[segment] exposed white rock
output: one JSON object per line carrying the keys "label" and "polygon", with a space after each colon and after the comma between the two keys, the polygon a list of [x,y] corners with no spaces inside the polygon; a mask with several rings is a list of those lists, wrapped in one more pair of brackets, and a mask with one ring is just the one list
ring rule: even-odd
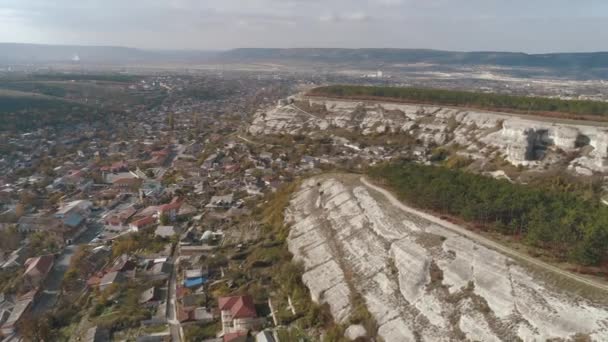
{"label": "exposed white rock", "polygon": [[367,333],[365,328],[361,325],[351,325],[346,329],[345,333],[345,337],[346,337],[351,340],[356,340],[354,339],[365,337]]}
{"label": "exposed white rock", "polygon": [[355,292],[361,296],[379,328],[377,333],[386,341],[438,341],[471,340],[490,341],[507,340],[542,341],[548,339],[572,339],[575,334],[583,334],[599,341],[608,340],[608,307],[573,293],[564,292],[540,280],[527,267],[512,259],[411,212],[405,212],[381,195],[362,184],[356,176],[321,176],[305,181],[290,203],[287,220],[293,225],[287,242],[296,259],[304,261],[305,271],[303,281],[310,288],[313,300],[328,303],[337,321],[347,323],[352,309],[352,297]]}
{"label": "exposed white rock", "polygon": [[323,106],[327,109],[325,114],[312,114],[303,110],[293,103],[277,107],[268,111],[257,113],[249,129],[250,134],[300,133],[315,130],[326,130],[333,127],[359,131],[363,134],[398,132],[406,132],[415,136],[426,144],[445,144],[456,143],[462,146],[472,146],[476,144],[498,148],[500,153],[510,162],[516,165],[535,165],[537,159],[542,159],[545,149],[558,149],[568,152],[578,153],[585,146],[591,148],[590,152],[572,161],[572,166],[579,166],[585,175],[589,171],[608,172],[608,127],[595,124],[556,122],[546,118],[532,119],[528,117],[487,111],[436,107],[438,106],[385,103],[368,103],[357,101],[310,99],[309,104],[317,106]]}

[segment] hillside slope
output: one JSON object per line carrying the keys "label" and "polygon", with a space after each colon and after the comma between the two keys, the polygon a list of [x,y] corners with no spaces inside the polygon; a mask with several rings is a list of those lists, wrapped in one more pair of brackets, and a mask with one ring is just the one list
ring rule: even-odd
{"label": "hillside slope", "polygon": [[306,180],[294,197],[288,210],[288,220],[292,225],[288,241],[290,250],[297,260],[303,260],[306,271],[302,279],[310,289],[314,300],[328,303],[335,319],[348,325],[353,310],[352,297],[361,296],[378,325],[378,335],[386,341],[432,340],[437,341],[470,340],[493,341],[522,339],[526,341],[559,338],[571,340],[586,337],[597,341],[608,339],[606,303],[574,294],[571,288],[562,288],[568,283],[558,274],[547,275],[509,256],[504,255],[466,236],[461,235],[411,209],[405,210],[400,203],[361,181],[356,175],[325,175]]}

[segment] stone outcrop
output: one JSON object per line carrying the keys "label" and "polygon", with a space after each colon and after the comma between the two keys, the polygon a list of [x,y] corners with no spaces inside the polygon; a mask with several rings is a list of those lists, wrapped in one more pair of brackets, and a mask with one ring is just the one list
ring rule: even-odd
{"label": "stone outcrop", "polygon": [[348,323],[353,307],[352,295],[360,296],[378,325],[378,334],[386,341],[443,341],[466,340],[495,341],[543,341],[551,338],[570,340],[586,336],[597,341],[608,340],[608,309],[605,305],[569,292],[548,282],[548,278],[543,278],[523,264],[411,212],[403,211],[381,194],[366,186],[355,175],[326,175],[306,180],[293,198],[287,210],[286,220],[291,226],[288,245],[296,260],[301,260],[305,266],[303,281],[308,286],[315,301],[328,303],[337,322]]}
{"label": "stone outcrop", "polygon": [[[572,169],[600,172],[608,172],[608,127],[583,122],[579,123],[559,122],[546,118],[538,118],[485,111],[432,106],[389,103],[373,103],[310,98],[303,98],[299,101],[286,103],[271,110],[257,113],[249,129],[251,134],[304,134],[317,130],[325,130],[337,128],[359,131],[363,134],[382,133],[407,133],[414,136],[424,144],[457,144],[465,148],[468,156],[484,158],[498,154],[515,165],[533,165],[544,159],[548,151],[567,153],[575,156],[570,165]],[[303,102],[308,107],[322,108],[314,113],[301,108]]]}

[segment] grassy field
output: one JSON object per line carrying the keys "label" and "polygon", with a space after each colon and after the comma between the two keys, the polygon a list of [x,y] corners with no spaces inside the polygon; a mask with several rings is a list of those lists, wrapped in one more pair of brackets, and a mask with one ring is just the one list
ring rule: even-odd
{"label": "grassy field", "polygon": [[120,75],[40,74],[33,74],[0,78],[0,131],[26,131],[43,127],[79,124],[77,123],[105,120],[114,114],[123,112],[124,108],[142,107],[156,102],[152,101],[151,95],[133,93],[127,88],[130,83],[136,81],[139,77]]}

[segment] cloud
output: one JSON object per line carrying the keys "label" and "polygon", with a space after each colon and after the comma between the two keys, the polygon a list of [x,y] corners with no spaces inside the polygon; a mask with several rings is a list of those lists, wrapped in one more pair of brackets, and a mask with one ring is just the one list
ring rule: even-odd
{"label": "cloud", "polygon": [[402,0],[372,0],[373,3],[376,3],[381,5],[390,6],[397,6],[402,4],[405,2]]}
{"label": "cloud", "polygon": [[[122,45],[151,48],[227,48],[245,46],[277,46],[398,47],[473,50],[564,50],[573,49],[608,50],[608,31],[598,25],[608,19],[608,0],[512,0],[508,1],[492,0],[52,0],[0,0],[0,41],[12,41],[50,43]],[[577,38],[557,42],[559,37],[572,37],[575,30]]]}
{"label": "cloud", "polygon": [[343,16],[344,19],[350,21],[366,21],[371,19],[371,16],[363,12],[351,12],[353,13],[348,13]]}
{"label": "cloud", "polygon": [[334,13],[326,13],[319,16],[319,21],[324,22],[331,22],[335,23],[340,22],[359,22],[371,20],[371,16],[363,12],[359,11],[360,12],[351,12],[338,14]]}

